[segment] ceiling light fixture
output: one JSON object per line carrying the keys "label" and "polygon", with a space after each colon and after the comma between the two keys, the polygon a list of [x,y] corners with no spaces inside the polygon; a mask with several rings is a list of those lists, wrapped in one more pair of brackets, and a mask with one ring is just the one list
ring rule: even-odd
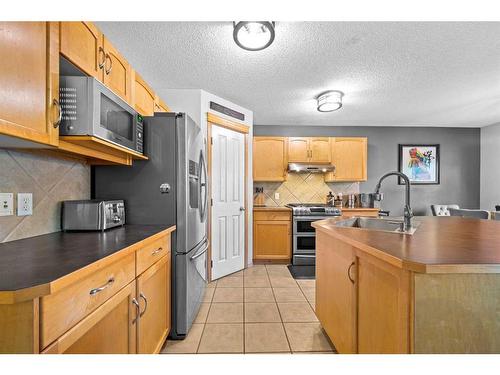
{"label": "ceiling light fixture", "polygon": [[249,51],[258,51],[266,48],[274,42],[275,34],[275,23],[271,21],[240,21],[238,22],[233,22],[234,29],[233,34],[233,39],[238,46]]}
{"label": "ceiling light fixture", "polygon": [[344,95],[341,91],[334,90],[328,91],[321,94],[317,97],[317,110],[321,112],[330,112],[338,110],[342,107],[342,99]]}

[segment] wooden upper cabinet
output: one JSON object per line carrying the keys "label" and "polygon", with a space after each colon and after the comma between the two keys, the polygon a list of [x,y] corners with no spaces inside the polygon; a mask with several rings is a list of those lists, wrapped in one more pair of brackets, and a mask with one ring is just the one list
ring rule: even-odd
{"label": "wooden upper cabinet", "polygon": [[60,53],[85,73],[98,79],[102,80],[103,69],[105,60],[105,55],[103,47],[103,34],[91,22],[60,22]]}
{"label": "wooden upper cabinet", "polygon": [[153,91],[137,72],[133,71],[133,93],[132,102],[134,107],[141,115],[146,116],[152,116],[155,111],[155,94]]}
{"label": "wooden upper cabinet", "polygon": [[326,137],[290,137],[288,140],[288,162],[307,163],[330,163],[331,159],[331,155],[330,138]]}
{"label": "wooden upper cabinet", "polygon": [[325,182],[338,181],[367,181],[367,137],[353,137],[349,138],[341,137],[331,138],[332,159],[332,163],[335,167],[335,171],[325,175]]}
{"label": "wooden upper cabinet", "polygon": [[286,155],[287,147],[287,139],[284,137],[254,137],[253,142],[253,177],[254,181],[285,181],[286,177],[287,159]]}
{"label": "wooden upper cabinet", "polygon": [[0,22],[0,71],[0,133],[40,143],[54,145],[58,145],[58,120],[60,108],[58,103],[59,95],[59,43],[57,23],[41,22]]}
{"label": "wooden upper cabinet", "polygon": [[331,163],[331,154],[330,137],[319,137],[317,138],[310,138],[309,142],[310,156],[309,161],[312,163]]}
{"label": "wooden upper cabinet", "polygon": [[132,103],[132,96],[131,92],[132,88],[132,69],[130,65],[120,53],[115,48],[105,36],[103,39],[103,44],[105,55],[102,77],[102,82],[115,93],[129,103]]}
{"label": "wooden upper cabinet", "polygon": [[309,162],[309,157],[310,153],[309,146],[310,143],[308,138],[302,137],[288,137],[288,162]]}
{"label": "wooden upper cabinet", "polygon": [[137,294],[140,307],[140,316],[137,334],[137,352],[140,354],[150,354],[159,352],[170,330],[170,275],[171,270],[170,254],[162,258],[137,278]]}

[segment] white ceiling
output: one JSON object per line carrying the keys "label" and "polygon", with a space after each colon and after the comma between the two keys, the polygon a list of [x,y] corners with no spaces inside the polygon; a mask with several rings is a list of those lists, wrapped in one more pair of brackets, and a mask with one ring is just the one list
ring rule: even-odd
{"label": "white ceiling", "polygon": [[[282,22],[277,23],[275,41],[268,49],[257,52],[249,52],[238,47],[232,40],[232,22],[100,22],[97,24],[129,61],[159,93],[164,88],[200,88],[225,98],[254,111],[254,123],[258,125],[405,126],[439,126],[480,127],[500,121],[500,23],[444,23]],[[340,90],[344,92],[344,107],[337,112],[321,113],[316,110],[315,97],[324,90]]]}

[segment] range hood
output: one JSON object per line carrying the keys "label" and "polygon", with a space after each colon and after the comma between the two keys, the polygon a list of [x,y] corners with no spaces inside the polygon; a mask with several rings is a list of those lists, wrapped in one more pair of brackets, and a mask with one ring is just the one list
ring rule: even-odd
{"label": "range hood", "polygon": [[288,163],[288,172],[291,173],[326,173],[335,171],[335,166],[328,164],[316,164],[296,163]]}

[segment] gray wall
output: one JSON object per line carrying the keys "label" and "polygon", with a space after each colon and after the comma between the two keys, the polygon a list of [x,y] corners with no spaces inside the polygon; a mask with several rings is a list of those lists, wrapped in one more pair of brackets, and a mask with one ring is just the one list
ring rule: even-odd
{"label": "gray wall", "polygon": [[500,124],[496,124],[482,128],[481,129],[481,199],[480,204],[483,209],[493,210],[496,205],[500,205]]}
{"label": "gray wall", "polygon": [[[430,215],[430,204],[448,204],[455,203],[464,208],[478,208],[480,203],[480,128],[440,128],[418,127],[354,127],[292,126],[254,126],[254,136],[368,136],[368,181],[360,184],[360,192],[372,192],[380,176],[389,171],[398,169],[398,144],[427,144],[440,144],[440,163],[441,183],[437,185],[413,185],[411,202],[415,215]],[[391,215],[401,215],[404,195],[404,185],[397,185],[396,177],[386,179],[382,187],[385,198],[382,204],[382,209],[391,211]]]}

